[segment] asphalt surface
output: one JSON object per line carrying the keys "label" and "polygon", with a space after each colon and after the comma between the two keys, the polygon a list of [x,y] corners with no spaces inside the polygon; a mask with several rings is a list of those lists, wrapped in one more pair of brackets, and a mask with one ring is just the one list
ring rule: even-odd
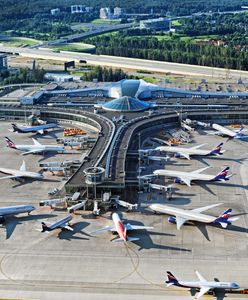
{"label": "asphalt surface", "polygon": [[[234,214],[241,218],[226,230],[216,226],[188,225],[178,232],[173,224],[167,223],[167,216],[154,214],[145,207],[153,202],[168,203],[164,195],[154,192],[150,195],[146,193],[140,193],[140,208],[138,212],[122,213],[122,217],[128,222],[141,225],[154,226],[153,230],[132,232],[129,236],[136,236],[141,239],[133,244],[110,243],[115,236],[108,233],[96,236],[88,235],[91,231],[111,224],[110,211],[101,217],[93,218],[90,212],[78,212],[73,218],[74,232],[56,230],[48,234],[39,233],[41,221],[52,222],[65,216],[67,212],[61,209],[52,210],[42,207],[33,212],[29,217],[25,215],[9,218],[6,229],[0,228],[0,294],[2,298],[35,299],[146,299],[167,299],[184,300],[193,298],[188,290],[176,288],[167,288],[164,284],[167,269],[177,277],[186,280],[197,280],[193,270],[197,270],[209,280],[216,278],[222,281],[236,281],[243,288],[247,288],[248,235],[247,201],[248,191],[247,144],[239,141],[230,141],[225,144],[226,153],[220,158],[199,159],[190,161],[173,159],[165,167],[169,169],[190,170],[204,167],[206,163],[212,166],[207,173],[214,174],[228,164],[235,175],[227,183],[210,183],[202,186],[194,185],[190,188],[183,185],[175,185],[176,193],[168,204],[189,209],[221,202],[224,204],[206,212],[212,215],[218,215],[231,206]],[[35,182],[18,187],[13,187],[13,181],[2,181],[0,185],[0,196],[1,206],[24,203],[37,204],[39,200],[47,197],[47,190],[54,186],[49,183]],[[3,139],[9,127],[6,123],[1,123],[0,143],[1,148],[0,165],[15,167],[20,160],[19,154],[15,154],[4,147]],[[206,148],[213,148],[224,138],[205,135],[202,131],[201,135],[195,132],[193,145],[207,143]],[[30,156],[28,163],[37,172],[37,156]],[[145,172],[150,173],[157,168],[162,168],[159,164],[150,164]],[[245,299],[242,295],[227,294],[225,299]],[[10,137],[19,139],[19,135],[10,133]],[[224,299],[224,294],[216,299]],[[151,196],[151,200],[146,200]]]}
{"label": "asphalt surface", "polygon": [[132,70],[145,70],[154,72],[171,73],[186,75],[191,75],[205,77],[211,77],[228,78],[234,78],[238,80],[242,77],[245,81],[248,77],[248,71],[232,70],[227,70],[225,69],[191,65],[158,61],[146,60],[131,58],[118,57],[102,55],[96,55],[61,51],[58,53],[45,49],[33,49],[12,47],[8,47],[0,46],[0,52],[5,52],[9,53],[18,54],[22,56],[34,58],[53,59],[62,61],[75,60],[77,61],[82,60],[86,60],[88,64],[93,65],[98,65],[112,67],[122,68],[126,68]]}

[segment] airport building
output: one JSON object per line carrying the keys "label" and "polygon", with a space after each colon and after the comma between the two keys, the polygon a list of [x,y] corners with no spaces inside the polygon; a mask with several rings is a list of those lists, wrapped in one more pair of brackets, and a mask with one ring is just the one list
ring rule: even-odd
{"label": "airport building", "polygon": [[85,6],[83,5],[72,5],[71,8],[71,12],[72,14],[77,13],[84,13],[85,11]]}
{"label": "airport building", "polygon": [[156,19],[152,19],[144,20],[140,21],[140,29],[148,29],[158,31],[170,31],[171,29],[171,21],[170,19],[162,18],[158,18]]}
{"label": "airport building", "polygon": [[115,7],[114,10],[114,17],[119,18],[125,15],[125,10],[124,9],[119,7]]}
{"label": "airport building", "polygon": [[50,73],[46,73],[44,76],[45,79],[57,82],[68,82],[73,81],[73,76],[66,74]]}
{"label": "airport building", "polygon": [[0,73],[2,72],[6,72],[4,71],[8,70],[7,55],[5,54],[0,54]]}
{"label": "airport building", "polygon": [[101,8],[100,11],[100,18],[103,19],[110,19],[112,17],[111,10],[109,7],[103,7],[105,8]]}
{"label": "airport building", "polygon": [[51,9],[51,15],[55,16],[59,14],[60,14],[60,9],[58,8],[54,8],[56,9]]}

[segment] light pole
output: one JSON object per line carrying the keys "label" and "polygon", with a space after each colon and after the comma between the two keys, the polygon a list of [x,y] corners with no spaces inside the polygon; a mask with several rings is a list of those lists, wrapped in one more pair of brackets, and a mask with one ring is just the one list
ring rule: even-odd
{"label": "light pole", "polygon": [[141,181],[141,177],[140,179],[141,173],[141,167],[140,163],[141,165],[140,158],[140,151],[141,145],[140,136],[140,132],[138,133],[139,141],[139,152],[138,150],[139,154],[139,173],[138,171],[139,177],[139,190],[140,192]]}

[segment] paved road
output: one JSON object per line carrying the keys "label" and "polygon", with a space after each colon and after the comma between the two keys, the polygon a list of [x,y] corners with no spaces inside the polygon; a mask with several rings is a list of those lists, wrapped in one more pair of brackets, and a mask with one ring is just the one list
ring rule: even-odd
{"label": "paved road", "polygon": [[218,68],[214,68],[202,66],[189,65],[185,64],[172,63],[157,61],[129,58],[111,56],[101,55],[94,55],[90,54],[61,51],[57,53],[47,49],[36,49],[20,48],[8,47],[0,46],[0,52],[15,53],[26,57],[46,59],[51,59],[63,61],[75,60],[76,61],[82,60],[86,60],[88,64],[93,65],[98,65],[112,67],[125,68],[135,70],[145,70],[154,72],[169,73],[167,72],[185,75],[191,75],[203,77],[217,77],[226,78],[228,74],[229,79],[231,78],[238,79],[242,76],[242,79],[248,79],[248,71],[229,70]]}

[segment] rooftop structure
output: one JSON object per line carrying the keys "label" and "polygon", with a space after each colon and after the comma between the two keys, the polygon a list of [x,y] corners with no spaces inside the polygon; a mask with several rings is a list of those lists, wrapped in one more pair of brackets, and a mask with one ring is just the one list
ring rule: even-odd
{"label": "rooftop structure", "polygon": [[108,7],[103,7],[105,8],[101,8],[100,11],[100,18],[103,19],[107,19],[111,18],[112,14],[111,13],[111,9]]}
{"label": "rooftop structure", "polygon": [[0,73],[6,71],[8,68],[7,59],[7,55],[5,54],[0,54]]}
{"label": "rooftop structure", "polygon": [[158,19],[154,19],[144,20],[140,21],[140,29],[149,29],[159,31],[159,30],[166,31],[170,31],[171,27],[171,21],[170,19],[162,18],[156,18]]}
{"label": "rooftop structure", "polygon": [[77,13],[84,13],[85,11],[85,6],[83,5],[72,5],[71,8],[71,12],[72,14]]}
{"label": "rooftop structure", "polygon": [[51,15],[53,15],[54,16],[59,14],[60,13],[60,9],[58,8],[54,8],[56,9],[51,9]]}
{"label": "rooftop structure", "polygon": [[129,96],[123,96],[123,97],[116,99],[115,99],[104,104],[102,107],[105,110],[113,111],[126,112],[132,112],[143,111],[149,109],[151,106],[151,104],[147,102],[141,101],[136,98],[133,98]]}

